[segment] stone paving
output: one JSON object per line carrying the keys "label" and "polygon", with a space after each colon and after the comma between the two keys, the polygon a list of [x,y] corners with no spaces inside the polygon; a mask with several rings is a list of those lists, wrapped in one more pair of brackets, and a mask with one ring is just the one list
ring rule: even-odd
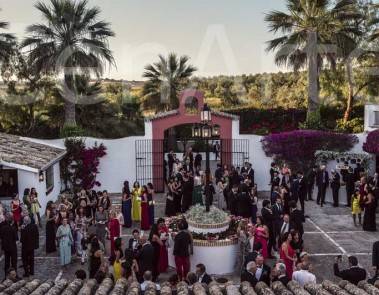
{"label": "stone paving", "polygon": [[[305,231],[304,238],[306,251],[311,254],[311,259],[317,279],[320,281],[327,279],[334,281],[339,281],[333,274],[333,267],[334,259],[338,254],[343,254],[343,266],[347,266],[347,256],[353,254],[357,256],[361,265],[367,269],[371,268],[371,248],[374,241],[379,240],[379,233],[373,233],[365,232],[359,227],[354,226],[349,208],[345,207],[334,208],[328,205],[321,208],[311,201],[306,203],[306,213],[309,217],[305,224]],[[40,248],[35,252],[36,260],[35,277],[43,279],[51,278],[55,278],[61,270],[58,258],[58,253],[45,254],[45,234],[43,228],[40,233]],[[87,263],[83,267],[78,260],[73,259],[73,263],[63,272],[63,277],[70,279],[74,277],[75,271],[80,268],[87,270]],[[157,195],[157,200],[155,216],[163,216],[164,208],[164,194]],[[126,245],[131,233],[131,229],[123,229],[122,235]],[[160,280],[166,280],[174,271],[172,268],[169,272],[160,276]],[[3,259],[0,263],[0,277],[3,277],[3,269],[4,265]],[[236,273],[228,277],[238,282],[238,274]],[[19,274],[22,275],[23,270],[19,268]],[[377,223],[379,229],[379,219],[377,216]],[[275,261],[269,261],[272,265]],[[21,259],[18,264],[21,265]],[[134,227],[138,227],[137,223]]]}

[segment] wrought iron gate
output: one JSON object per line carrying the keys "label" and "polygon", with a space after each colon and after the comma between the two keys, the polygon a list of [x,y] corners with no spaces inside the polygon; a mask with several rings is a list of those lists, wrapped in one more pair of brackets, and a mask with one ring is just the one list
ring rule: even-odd
{"label": "wrought iron gate", "polygon": [[[149,183],[153,183],[156,192],[164,192],[165,188],[165,180],[167,176],[168,167],[165,166],[166,154],[168,151],[167,144],[167,140],[136,140],[135,143],[136,167],[136,180],[142,185]],[[241,167],[243,166],[244,162],[249,161],[249,140],[245,139],[218,139],[220,143],[221,148],[220,152],[221,164],[230,166]]]}
{"label": "wrought iron gate", "polygon": [[164,168],[165,170],[164,159],[164,140],[136,140],[135,143],[136,167],[136,180],[142,185],[149,183],[153,183],[156,192],[163,192],[165,187],[165,175]]}

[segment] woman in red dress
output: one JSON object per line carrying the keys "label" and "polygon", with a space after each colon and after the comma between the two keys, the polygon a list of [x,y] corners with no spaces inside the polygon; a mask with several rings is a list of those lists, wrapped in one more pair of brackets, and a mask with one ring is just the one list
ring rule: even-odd
{"label": "woman in red dress", "polygon": [[291,246],[292,236],[289,232],[288,232],[283,235],[283,242],[281,246],[280,253],[280,259],[282,260],[286,267],[286,271],[288,279],[291,280],[292,278],[293,271],[295,262],[296,262],[296,254],[294,250]]}
{"label": "woman in red dress", "polygon": [[111,257],[114,257],[115,255],[115,240],[120,237],[120,225],[116,212],[112,211],[110,215],[110,219],[108,224],[109,236],[111,244]]}
{"label": "woman in red dress", "polygon": [[13,198],[11,202],[11,208],[13,216],[14,221],[17,227],[18,229],[20,224],[21,218],[21,211],[20,202],[18,194],[16,194]]}
{"label": "woman in red dress", "polygon": [[262,256],[266,259],[268,258],[268,245],[269,231],[267,227],[268,226],[263,225],[262,217],[260,216],[257,217],[255,232],[255,242],[260,242],[262,246],[262,250],[261,252]]}
{"label": "woman in red dress", "polygon": [[157,223],[158,225],[158,229],[160,237],[160,239],[162,243],[160,247],[159,262],[159,272],[162,273],[167,271],[168,267],[168,253],[167,246],[169,235],[169,230],[165,223],[165,220],[162,218],[160,218]]}
{"label": "woman in red dress", "polygon": [[149,230],[150,228],[149,206],[148,201],[149,203],[148,196],[148,190],[146,185],[142,187],[141,198],[141,230]]}

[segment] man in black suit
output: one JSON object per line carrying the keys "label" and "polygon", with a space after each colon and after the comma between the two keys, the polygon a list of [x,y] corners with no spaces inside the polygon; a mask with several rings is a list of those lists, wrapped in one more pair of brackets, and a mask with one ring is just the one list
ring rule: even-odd
{"label": "man in black suit", "polygon": [[297,193],[299,201],[300,201],[301,209],[303,212],[304,214],[305,210],[305,201],[307,197],[307,182],[302,171],[299,171],[297,174],[297,189],[298,193]]}
{"label": "man in black suit", "polygon": [[286,267],[284,263],[279,262],[275,264],[273,278],[272,277],[272,282],[279,281],[286,287],[290,280],[288,278],[286,272]]}
{"label": "man in black suit", "polygon": [[221,180],[223,176],[223,171],[222,166],[219,162],[217,165],[216,171],[215,169],[215,174],[216,184]]}
{"label": "man in black suit", "polygon": [[[283,217],[283,207],[281,198],[277,198],[276,201],[276,202],[272,207],[272,211],[274,219],[274,229],[275,235],[277,238],[280,234],[280,224],[282,223]],[[276,242],[273,247],[275,251],[277,251]]]}
{"label": "man in black suit", "polygon": [[263,200],[262,204],[263,208],[261,209],[261,213],[264,225],[266,225],[269,231],[268,252],[269,258],[272,258],[272,249],[275,245],[276,238],[274,228],[274,216],[271,208],[271,204],[269,200]]}
{"label": "man in black suit", "polygon": [[262,255],[258,255],[255,261],[257,269],[255,275],[255,276],[259,283],[260,282],[265,282],[269,287],[270,283],[270,278],[271,270],[269,266],[265,264],[264,263],[264,258]]}
{"label": "man in black suit", "polygon": [[22,244],[22,249],[21,251],[22,255],[22,259],[24,270],[24,277],[28,277],[30,275],[34,276],[34,251],[39,248],[39,233],[38,228],[36,224],[32,224],[29,216],[25,216],[23,220],[23,224],[21,228],[21,236],[20,240]]}
{"label": "man in black suit", "polygon": [[240,216],[244,218],[250,218],[251,216],[251,200],[250,196],[247,191],[248,189],[247,185],[243,184],[241,188],[240,187],[240,191],[237,195],[236,206],[236,212],[237,216]]}
{"label": "man in black suit", "polygon": [[244,282],[249,282],[252,287],[255,287],[258,282],[256,275],[257,267],[255,261],[252,261],[247,264],[246,269],[242,271],[241,276],[241,283]]}
{"label": "man in black suit", "polygon": [[308,173],[306,176],[307,184],[307,200],[313,200],[313,193],[315,181],[316,176],[317,168],[315,165]]}
{"label": "man in black suit", "polygon": [[329,175],[327,171],[326,172],[326,167],[325,165],[321,165],[319,171],[317,172],[316,179],[316,184],[318,188],[317,200],[317,204],[321,205],[322,208],[325,201],[326,190],[329,184]]}
{"label": "man in black suit", "polygon": [[272,179],[270,183],[271,183],[271,190],[273,190],[273,188],[277,186],[279,187],[280,185],[281,179],[280,181],[279,172],[275,170],[273,173],[273,175]]}
{"label": "man in black suit", "polygon": [[340,182],[340,177],[339,173],[334,170],[332,170],[331,173],[331,181],[330,186],[332,190],[333,201],[333,205],[334,207],[338,207],[339,205],[339,190],[341,185]]}
{"label": "man in black suit", "polygon": [[282,219],[280,223],[279,224],[279,230],[277,235],[278,237],[278,242],[277,246],[279,250],[280,249],[282,242],[282,238],[285,233],[289,232],[291,228],[290,227],[290,218],[288,214],[285,214]]}
{"label": "man in black suit", "polygon": [[16,226],[13,223],[13,218],[12,214],[8,213],[5,220],[0,225],[0,236],[2,249],[4,252],[5,261],[4,262],[4,266],[5,274],[7,273],[9,268],[11,267],[17,270],[17,245],[16,243],[18,238]]}
{"label": "man in black suit", "polygon": [[299,232],[300,237],[302,237],[303,233],[304,233],[303,224],[305,221],[304,213],[300,210],[298,209],[296,204],[295,201],[291,201],[289,205],[290,205],[290,212],[291,210],[290,217],[290,228],[295,230]]}
{"label": "man in black suit", "polygon": [[227,198],[227,202],[229,207],[230,212],[232,215],[236,215],[237,213],[237,203],[239,191],[239,186],[238,184],[234,184],[231,190],[228,194]]}
{"label": "man in black suit", "polygon": [[139,241],[141,247],[137,255],[137,259],[139,268],[139,273],[138,278],[141,283],[143,280],[143,275],[146,271],[150,271],[153,272],[154,267],[153,263],[154,259],[154,249],[153,247],[148,240],[146,234],[141,234]]}
{"label": "man in black suit", "polygon": [[358,259],[354,256],[349,256],[348,259],[349,264],[349,268],[341,271],[339,269],[339,263],[342,259],[340,257],[336,257],[336,260],[334,264],[334,272],[335,276],[339,277],[343,280],[345,280],[355,285],[356,285],[361,281],[366,279],[366,273],[365,269],[359,267],[358,264]]}
{"label": "man in black suit", "polygon": [[203,283],[207,285],[211,282],[212,282],[212,278],[206,273],[206,268],[204,264],[197,264],[196,267],[196,274],[198,278],[198,282],[201,283]]}
{"label": "man in black suit", "polygon": [[129,239],[128,245],[128,249],[132,250],[135,256],[137,255],[138,249],[141,245],[139,243],[139,237],[140,233],[138,229],[134,229],[132,232],[132,238]]}

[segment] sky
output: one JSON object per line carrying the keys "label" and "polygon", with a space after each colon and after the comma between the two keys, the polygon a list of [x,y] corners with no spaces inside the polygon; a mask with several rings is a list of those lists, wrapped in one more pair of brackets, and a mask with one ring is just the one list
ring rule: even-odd
{"label": "sky", "polygon": [[[158,54],[166,55],[170,52],[189,56],[191,64],[198,68],[196,75],[203,76],[249,74],[264,72],[276,72],[280,70],[273,62],[273,54],[265,52],[266,42],[275,36],[268,31],[267,25],[264,21],[265,13],[274,10],[285,10],[285,0],[89,0],[89,4],[99,6],[102,11],[101,18],[111,23],[116,36],[110,40],[110,46],[115,58],[116,66],[107,70],[104,76],[109,78],[131,80],[141,80],[144,68],[148,64],[156,61]],[[30,24],[43,21],[41,15],[33,6],[36,1],[32,0],[0,0],[0,21],[9,21],[10,25],[9,31],[13,33],[21,40],[25,35],[25,28]]]}

